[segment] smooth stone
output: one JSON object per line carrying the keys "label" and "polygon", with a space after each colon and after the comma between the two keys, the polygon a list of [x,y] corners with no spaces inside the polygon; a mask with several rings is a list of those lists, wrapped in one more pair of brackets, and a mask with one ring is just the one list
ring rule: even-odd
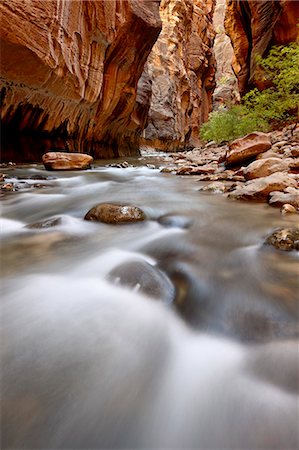
{"label": "smooth stone", "polygon": [[211,183],[206,186],[202,187],[201,191],[210,191],[214,193],[222,193],[226,192],[227,188],[225,184],[224,183],[219,181],[215,181],[214,183]]}
{"label": "smooth stone", "polygon": [[182,228],[183,229],[189,228],[192,224],[193,223],[192,219],[191,219],[187,217],[176,215],[163,215],[165,216],[161,216],[158,220],[159,223],[166,227]]}
{"label": "smooth stone", "polygon": [[225,164],[228,168],[228,166],[236,165],[244,162],[271,148],[271,141],[269,135],[264,133],[258,132],[253,132],[241,138],[235,140],[229,144],[229,149],[226,154],[225,160]]}
{"label": "smooth stone", "polygon": [[131,261],[122,264],[116,267],[107,275],[107,279],[111,281],[115,284],[129,288],[142,293],[150,297],[169,303],[173,302],[175,295],[175,289],[169,278],[162,271],[146,262],[142,261]]}
{"label": "smooth stone", "polygon": [[244,184],[239,186],[233,191],[229,195],[230,198],[248,200],[267,200],[271,192],[276,191],[283,191],[289,187],[296,187],[297,185],[295,178],[285,173],[281,172],[276,172],[266,177],[258,178],[248,181]]}
{"label": "smooth stone", "polygon": [[86,220],[93,221],[97,221],[109,224],[130,223],[134,222],[143,221],[146,219],[144,212],[139,208],[135,206],[120,204],[101,203],[95,206],[88,211],[84,218]]}
{"label": "smooth stone", "polygon": [[242,171],[244,176],[246,180],[249,180],[257,178],[264,177],[271,175],[272,173],[279,172],[287,171],[289,166],[288,161],[277,158],[267,158],[265,159],[261,159],[253,162],[246,167]]}
{"label": "smooth stone", "polygon": [[267,237],[264,244],[273,246],[277,249],[285,251],[299,250],[299,228],[283,228],[276,230]]}
{"label": "smooth stone", "polygon": [[54,217],[52,218],[47,219],[35,223],[26,225],[25,228],[32,229],[45,229],[57,226],[62,224],[63,221],[61,217]]}
{"label": "smooth stone", "polygon": [[47,170],[82,170],[90,168],[91,163],[93,162],[93,158],[89,155],[82,153],[55,152],[49,152],[43,155],[42,160],[44,165]]}
{"label": "smooth stone", "polygon": [[280,207],[285,204],[289,204],[290,205],[296,209],[297,207],[299,210],[299,189],[293,188],[288,188],[283,192],[275,191],[270,193],[269,205]]}
{"label": "smooth stone", "polygon": [[297,213],[297,211],[295,207],[290,204],[286,203],[287,204],[283,204],[281,208],[281,212],[283,215],[288,214],[292,214]]}

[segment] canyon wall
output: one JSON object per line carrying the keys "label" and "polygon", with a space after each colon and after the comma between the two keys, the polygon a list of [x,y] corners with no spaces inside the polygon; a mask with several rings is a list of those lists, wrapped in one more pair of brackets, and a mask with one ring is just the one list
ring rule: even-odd
{"label": "canyon wall", "polygon": [[159,0],[44,0],[1,0],[0,5],[1,22],[0,37],[1,59],[1,114],[3,134],[12,136],[29,134],[49,138],[49,146],[55,144],[72,150],[89,151],[97,157],[126,155],[138,152],[138,138],[145,124],[151,92],[150,79],[146,74],[141,77],[148,56],[160,32]]}
{"label": "canyon wall", "polygon": [[148,125],[143,134],[143,144],[167,150],[198,145],[200,124],[208,118],[212,103],[212,93],[214,88],[215,62],[212,49],[214,34],[212,19],[214,4],[214,0],[161,0],[160,13],[162,21],[162,31],[148,59],[145,72],[152,82],[152,97],[148,120]]}
{"label": "canyon wall", "polygon": [[216,87],[213,94],[213,109],[217,110],[222,108],[228,106],[238,103],[240,99],[238,88],[238,82],[233,70],[232,65],[234,54],[230,38],[227,35],[225,31],[224,23],[226,8],[226,0],[216,0],[216,4],[213,19],[213,24],[216,34],[213,47],[216,61],[216,76],[215,74]]}
{"label": "canyon wall", "polygon": [[254,86],[263,87],[259,85],[259,73],[256,61],[256,55],[264,56],[272,45],[283,45],[298,40],[299,30],[298,26],[299,14],[299,1],[277,0],[227,0],[227,8],[225,22],[225,27],[227,32],[231,39],[234,50],[234,58],[233,67],[238,80],[241,95]]}

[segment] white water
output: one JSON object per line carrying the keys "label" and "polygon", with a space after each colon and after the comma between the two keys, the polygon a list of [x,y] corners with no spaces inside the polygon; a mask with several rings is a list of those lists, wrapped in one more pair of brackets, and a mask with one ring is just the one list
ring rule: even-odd
{"label": "white water", "polygon": [[[221,197],[198,192],[196,181],[162,174],[145,168],[131,169],[98,168],[84,173],[53,173],[56,178],[43,188],[5,194],[2,204],[2,333],[5,343],[2,359],[2,420],[3,449],[27,449],[182,448],[207,449],[296,449],[298,445],[298,262],[298,256],[264,249],[261,245],[266,234],[277,226],[290,224],[293,219],[282,218],[278,211],[264,205],[247,205],[228,201]],[[170,306],[126,287],[115,286],[105,278],[111,270],[128,261],[143,261],[165,272],[176,288],[176,301]],[[108,201],[128,202],[141,207],[151,219],[144,223],[116,226],[86,222],[83,218],[88,209],[98,203]],[[192,225],[187,229],[165,227],[155,220],[166,213],[190,218]],[[50,228],[29,229],[24,226],[51,218],[61,217],[60,223]],[[12,175],[48,174],[39,167],[32,169],[11,169]]]}

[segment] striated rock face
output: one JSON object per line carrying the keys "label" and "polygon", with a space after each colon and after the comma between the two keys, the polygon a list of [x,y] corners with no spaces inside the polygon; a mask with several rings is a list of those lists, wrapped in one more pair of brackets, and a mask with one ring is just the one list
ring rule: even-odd
{"label": "striated rock face", "polygon": [[147,65],[147,73],[152,81],[152,98],[149,112],[148,125],[143,134],[145,144],[168,150],[186,146],[198,144],[200,124],[207,119],[211,106],[212,91],[214,87],[215,62],[212,50],[214,35],[212,20],[214,1],[196,0],[161,0],[160,12],[163,26],[161,34],[150,55]]}
{"label": "striated rock face", "polygon": [[229,106],[239,102],[240,98],[238,88],[238,82],[233,70],[232,65],[234,54],[230,38],[227,35],[225,31],[224,23],[226,7],[226,0],[216,0],[215,11],[213,17],[213,23],[216,34],[213,48],[216,61],[216,87],[213,96],[213,109],[218,109],[224,106]]}
{"label": "striated rock face", "polygon": [[[71,150],[90,151],[96,156],[115,156],[137,152],[139,135],[144,126],[149,99],[149,89],[141,89],[142,93],[138,93],[137,84],[142,74],[146,60],[160,32],[159,0],[116,0],[112,1],[98,0],[2,0],[0,4],[1,24],[0,34],[1,56],[1,91],[3,103],[1,114],[4,131],[39,133],[52,139],[61,139],[59,147],[66,146]],[[140,87],[150,82],[143,79]]]}
{"label": "striated rock face", "polygon": [[257,66],[255,61],[256,55],[264,55],[272,45],[283,45],[297,40],[299,33],[297,25],[299,18],[299,1],[277,0],[227,0],[227,9],[225,21],[225,28],[231,39],[235,55],[233,67],[238,79],[240,92],[242,94],[249,88],[258,84],[258,75]]}

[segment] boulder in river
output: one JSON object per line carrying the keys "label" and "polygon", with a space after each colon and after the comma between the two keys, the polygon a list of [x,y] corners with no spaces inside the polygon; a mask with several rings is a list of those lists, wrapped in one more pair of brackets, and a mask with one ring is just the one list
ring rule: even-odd
{"label": "boulder in river", "polygon": [[271,141],[269,135],[261,132],[253,132],[241,138],[235,140],[229,144],[229,149],[226,154],[225,160],[225,164],[228,168],[228,166],[237,165],[242,163],[253,158],[259,154],[271,148]]}
{"label": "boulder in river", "polygon": [[146,217],[143,211],[139,207],[129,205],[121,204],[102,203],[95,206],[91,209],[87,213],[84,218],[86,220],[103,222],[104,223],[111,224],[128,223],[141,221],[145,220]]}
{"label": "boulder in river", "polygon": [[55,152],[49,152],[44,154],[42,158],[44,166],[48,170],[81,170],[90,168],[91,163],[93,162],[93,158],[89,155],[82,153]]}
{"label": "boulder in river", "polygon": [[299,228],[281,228],[276,230],[267,237],[265,241],[265,244],[274,246],[276,248],[284,251],[299,250]]}
{"label": "boulder in river", "polygon": [[169,278],[160,270],[157,268],[144,261],[128,261],[114,268],[107,276],[108,279],[114,283],[140,292],[155,299],[161,300],[167,303],[171,303],[174,299],[175,295],[175,289]]}

